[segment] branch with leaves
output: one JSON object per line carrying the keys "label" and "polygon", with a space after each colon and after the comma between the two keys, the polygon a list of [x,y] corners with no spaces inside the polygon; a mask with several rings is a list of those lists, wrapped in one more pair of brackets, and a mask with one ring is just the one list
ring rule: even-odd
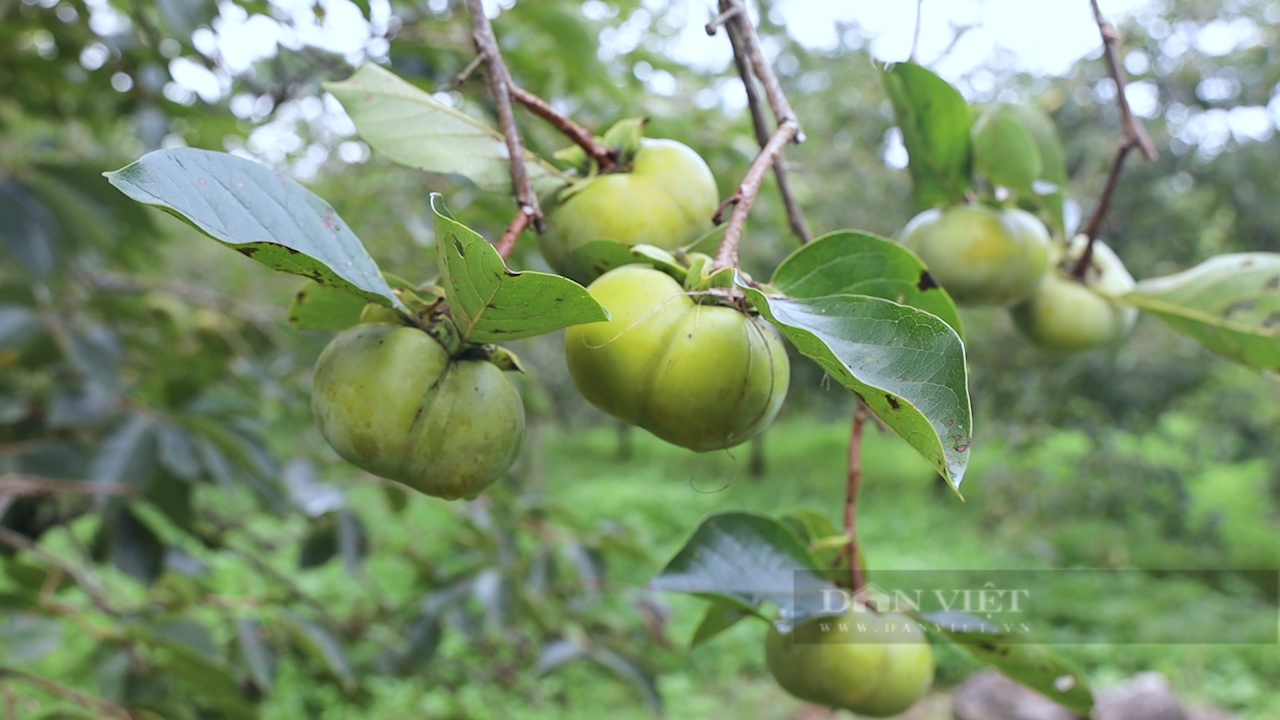
{"label": "branch with leaves", "polygon": [[[757,138],[762,148],[737,189],[724,205],[734,205],[715,262],[716,268],[737,267],[738,250],[748,214],[768,170],[772,166],[777,176],[792,229],[805,243],[810,237],[808,227],[792,196],[786,177],[783,150],[789,142],[803,142],[805,136],[776,75],[763,56],[756,33],[740,0],[719,0],[720,14],[705,27],[709,34],[714,34],[718,26],[723,25],[728,33],[733,49],[735,61],[747,92]],[[754,95],[752,75],[760,80],[777,124],[772,134],[768,132],[758,101],[750,102]]]}
{"label": "branch with leaves", "polygon": [[1118,53],[1117,46],[1120,36],[1116,28],[1106,21],[1101,12],[1097,0],[1091,0],[1092,9],[1104,46],[1104,56],[1115,88],[1117,105],[1120,112],[1124,136],[1113,155],[1104,187],[1094,211],[1083,230],[1088,240],[1084,250],[1073,269],[1073,275],[1078,279],[1083,279],[1092,261],[1094,243],[1102,224],[1110,210],[1112,197],[1118,185],[1118,180],[1124,161],[1131,150],[1139,148],[1147,161],[1154,161],[1157,156],[1157,151],[1141,122],[1132,112],[1125,93],[1125,79]]}

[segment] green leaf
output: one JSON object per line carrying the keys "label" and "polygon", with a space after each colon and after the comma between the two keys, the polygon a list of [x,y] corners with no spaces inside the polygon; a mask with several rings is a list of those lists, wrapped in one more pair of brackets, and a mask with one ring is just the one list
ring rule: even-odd
{"label": "green leaf", "polygon": [[288,310],[288,322],[295,327],[308,330],[321,330],[336,331],[345,329],[359,322],[366,300],[343,290],[326,287],[313,280],[307,280],[294,295]]}
{"label": "green leaf", "polygon": [[882,77],[909,155],[908,167],[915,190],[917,207],[924,208],[961,202],[970,184],[971,143],[970,136],[972,117],[968,105],[957,90],[932,72],[916,64],[901,62],[885,68]]}
{"label": "green leaf", "polygon": [[1193,338],[1214,352],[1250,367],[1275,371],[1280,369],[1280,254],[1255,252],[1221,255],[1210,259],[1191,269],[1169,276],[1144,280],[1123,299],[1143,311],[1154,315],[1175,330]]}
{"label": "green leaf", "polygon": [[132,199],[161,208],[184,220],[208,236],[273,269],[308,277],[326,286],[342,289],[371,301],[399,308],[401,305],[361,242],[327,202],[286,176],[258,163],[224,153],[188,148],[155,151],[120,170],[105,174],[110,182]]}
{"label": "green leaf", "polygon": [[582,286],[561,276],[535,272],[515,272],[507,269],[497,251],[477,233],[451,218],[439,194],[431,194],[431,206],[435,214],[440,284],[444,286],[452,316],[465,342],[477,344],[500,342],[539,335],[576,324],[608,320],[608,314]]}
{"label": "green leaf", "polygon": [[324,628],[308,621],[289,611],[284,611],[279,615],[298,646],[307,654],[318,660],[327,673],[337,681],[345,693],[352,694],[357,690],[358,685],[349,661],[343,649],[335,637]]}
{"label": "green leaf", "polygon": [[623,655],[607,648],[598,648],[588,653],[587,658],[594,663],[611,671],[614,675],[628,683],[639,692],[649,712],[656,718],[663,718],[663,703],[654,677],[637,663]]}
{"label": "green leaf", "polygon": [[159,536],[126,506],[119,504],[107,514],[102,531],[108,534],[111,560],[121,571],[148,585],[155,581],[163,571],[166,548]]}
{"label": "green leaf", "polygon": [[968,461],[972,422],[963,342],[951,327],[932,314],[879,298],[849,294],[806,299],[772,298],[744,284],[743,289],[762,315],[775,324],[802,354],[814,360],[836,380],[859,395],[867,407],[930,462],[958,493]]}
{"label": "green leaf", "polygon": [[96,483],[131,486],[138,489],[145,488],[151,481],[155,473],[157,457],[155,438],[155,424],[143,413],[133,413],[103,441],[91,465],[90,474],[91,481]]}
{"label": "green leaf", "polygon": [[[385,69],[373,64],[365,64],[346,81],[323,84],[343,105],[364,140],[397,163],[436,173],[463,175],[483,189],[500,193],[512,193],[508,150],[502,135],[490,127],[449,106]],[[541,194],[569,182],[569,178],[548,162],[526,150],[525,159],[527,170],[536,191]]]}
{"label": "green leaf", "polygon": [[941,632],[979,660],[996,668],[1014,680],[1083,715],[1088,715],[1093,706],[1094,701],[1088,678],[1082,670],[1061,658],[1044,646],[1026,642],[989,625],[979,618],[962,612],[948,611],[932,613],[911,613],[928,628]]}
{"label": "green leaf", "polygon": [[867,295],[918,308],[937,316],[963,337],[961,319],[955,303],[941,286],[937,284],[916,255],[898,243],[872,234],[851,230],[840,230],[823,235],[793,252],[776,269],[770,284],[789,296],[797,298],[813,298],[834,295]]}
{"label": "green leaf", "polygon": [[743,619],[752,615],[736,604],[728,603],[718,600],[711,600],[708,604],[704,614],[694,632],[690,642],[690,647],[694,647],[708,641],[717,635],[733,626]]}
{"label": "green leaf", "polygon": [[1047,112],[1038,105],[1005,105],[1006,109],[1016,117],[1035,143],[1041,162],[1041,171],[1031,186],[1032,194],[1018,198],[1034,209],[1042,209],[1048,214],[1050,231],[1059,238],[1065,235],[1064,216],[1064,205],[1067,174],[1064,149],[1056,127]]}
{"label": "green leaf", "polygon": [[270,650],[263,641],[261,625],[255,619],[241,617],[235,620],[238,643],[243,657],[249,668],[251,676],[259,688],[269,693],[273,686],[275,660]]}
{"label": "green leaf", "polygon": [[[196,703],[220,710],[230,717],[250,719],[258,717],[257,708],[246,698],[228,667],[215,656],[211,656],[201,646],[207,643],[211,648],[213,640],[207,639],[199,644],[192,644],[192,637],[170,637],[137,624],[128,628],[129,634],[141,642],[166,652],[166,660],[159,663],[167,675],[177,680],[194,692]],[[201,627],[201,632],[208,633]]]}
{"label": "green leaf", "polygon": [[1033,182],[1041,176],[1043,164],[1036,142],[1018,116],[1007,105],[997,105],[984,111],[972,127],[973,159],[974,169],[994,185],[1004,187],[1019,195],[1031,195]]}
{"label": "green leaf", "polygon": [[770,517],[746,512],[731,511],[711,515],[704,519],[683,546],[648,586],[658,591],[687,593],[709,598],[763,618],[758,608],[762,602],[769,602],[787,610],[791,619],[798,622],[809,616],[809,610],[798,601],[801,593],[818,593],[824,590],[836,590],[835,586],[823,579],[823,569],[817,566],[807,549],[786,525]]}
{"label": "green leaf", "polygon": [[190,437],[182,426],[165,423],[155,425],[157,458],[161,466],[175,477],[188,481],[197,481],[201,474],[200,463]]}
{"label": "green leaf", "polygon": [[59,232],[56,220],[48,208],[18,183],[0,176],[0,240],[15,260],[29,273],[37,278],[43,278],[49,274],[56,264]]}

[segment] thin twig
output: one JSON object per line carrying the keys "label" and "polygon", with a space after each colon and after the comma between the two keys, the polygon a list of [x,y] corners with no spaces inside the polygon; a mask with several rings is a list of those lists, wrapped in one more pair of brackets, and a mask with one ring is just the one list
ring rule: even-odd
{"label": "thin twig", "polygon": [[511,105],[510,87],[514,84],[499,50],[492,27],[485,13],[482,0],[468,0],[475,46],[478,54],[482,56],[487,67],[489,83],[508,150],[513,187],[521,213],[529,215],[540,233],[544,228],[543,215],[525,165],[523,143],[517,127]]}
{"label": "thin twig", "polygon": [[909,60],[912,62],[917,62],[917,54],[922,22],[922,12],[923,0],[917,0],[916,17],[911,48],[909,56]]}
{"label": "thin twig", "polygon": [[78,586],[88,595],[94,606],[104,613],[111,616],[119,616],[120,612],[110,603],[98,582],[81,568],[70,562],[48,551],[23,535],[0,525],[0,541],[16,549],[26,551],[75,579]]}
{"label": "thin twig", "polygon": [[535,115],[546,121],[581,147],[598,163],[601,172],[607,172],[613,169],[616,164],[616,152],[595,138],[591,132],[571,119],[555,110],[551,105],[538,96],[512,83],[508,87],[512,98],[523,105]]}
{"label": "thin twig", "polygon": [[446,90],[456,88],[461,86],[465,83],[484,60],[484,56],[478,53],[468,62],[451,83],[441,90]]}
{"label": "thin twig", "polygon": [[776,120],[780,126],[788,120],[796,123],[796,132],[793,139],[797,143],[805,141],[805,136],[799,125],[798,119],[788,101],[777,77],[763,56],[755,30],[739,0],[719,0],[719,7],[722,13],[736,7],[740,10],[727,20],[727,26],[732,26],[741,31],[742,51],[751,63],[754,74],[760,79]]}
{"label": "thin twig", "polygon": [[113,495],[118,496],[131,495],[135,489],[127,485],[110,483],[95,483],[76,480],[57,480],[38,476],[7,473],[0,475],[0,495],[27,497],[61,494]]}
{"label": "thin twig", "polygon": [[[744,51],[744,42],[741,30],[736,23],[729,23],[726,28],[733,50],[735,65],[743,84],[756,138],[762,148],[767,144],[770,134],[764,112],[756,92],[754,77]],[[786,211],[790,228],[803,244],[808,242],[813,238],[806,219],[795,198],[788,179],[784,154],[780,153],[773,166],[778,186]],[[728,10],[719,17],[733,17]],[[714,29],[710,23],[707,27],[708,33],[714,33]]]}
{"label": "thin twig", "polygon": [[82,708],[94,708],[103,713],[105,717],[116,718],[120,720],[131,720],[135,717],[133,713],[106,700],[80,691],[47,678],[9,667],[0,666],[0,678],[10,678],[24,682],[57,697],[71,702]]}
{"label": "thin twig", "polygon": [[862,477],[861,451],[864,428],[868,413],[864,404],[859,399],[853,417],[848,453],[848,462],[847,485],[844,512],[844,526],[848,541],[845,550],[849,564],[849,577],[850,589],[856,596],[864,593],[865,581],[856,534],[856,501]]}
{"label": "thin twig", "polygon": [[522,209],[518,211],[509,224],[495,247],[498,253],[504,260],[509,257],[519,237],[529,224],[531,216]]}
{"label": "thin twig", "polygon": [[799,131],[799,124],[793,119],[784,120],[751,165],[734,195],[736,200],[714,263],[716,268],[737,267],[738,250],[748,214],[765,176],[787,143],[791,142]]}
{"label": "thin twig", "polygon": [[1125,79],[1116,45],[1120,37],[1118,31],[1106,21],[1096,0],[1090,0],[1095,19],[1104,45],[1104,55],[1115,89],[1117,106],[1120,112],[1124,136],[1113,157],[1106,183],[1097,205],[1084,230],[1087,240],[1084,250],[1073,268],[1072,275],[1082,281],[1091,264],[1094,245],[1098,231],[1111,206],[1111,198],[1118,184],[1119,175],[1125,159],[1131,149],[1138,147],[1147,161],[1154,161],[1158,154],[1154,145],[1141,122],[1132,112],[1125,93]]}
{"label": "thin twig", "polygon": [[709,36],[714,36],[718,28],[732,18],[739,14],[742,10],[741,6],[735,5],[718,14],[718,15],[705,25],[704,29]]}

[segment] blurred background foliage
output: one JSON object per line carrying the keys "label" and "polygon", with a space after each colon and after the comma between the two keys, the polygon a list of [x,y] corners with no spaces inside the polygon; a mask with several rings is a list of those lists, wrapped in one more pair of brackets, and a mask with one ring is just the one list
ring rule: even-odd
{"label": "blurred background foliage", "polygon": [[[371,154],[320,82],[345,78],[360,61],[374,59],[468,112],[492,115],[482,79],[455,80],[474,55],[464,10],[451,2],[0,0],[0,608],[0,714],[15,718],[111,717],[120,707],[162,718],[537,717],[647,716],[792,718],[798,709],[767,679],[754,630],[738,628],[706,648],[686,649],[697,605],[645,592],[644,584],[704,512],[736,506],[769,511],[807,504],[838,516],[849,397],[799,361],[784,416],[760,444],[704,458],[613,427],[572,389],[556,336],[518,342],[531,439],[509,482],[472,504],[450,504],[410,496],[339,461],[314,430],[307,403],[310,367],[328,335],[292,330],[283,320],[296,280],[270,274],[171,219],[124,200],[99,177],[151,149],[186,145],[242,153],[294,175],[331,201],[384,267],[412,279],[434,275],[428,191],[444,192],[457,217],[494,238],[514,207],[455,178],[428,177]],[[1280,454],[1275,380],[1237,368],[1147,320],[1118,352],[1046,357],[1016,338],[1003,312],[966,314],[978,438],[963,505],[894,439],[870,438],[862,542],[874,567],[1000,567],[1273,568],[1280,566]],[[1266,0],[1152,2],[1121,23],[1132,90],[1161,158],[1128,166],[1105,237],[1139,278],[1168,274],[1220,252],[1278,250],[1280,7]],[[506,4],[494,24],[516,80],[599,132],[620,117],[650,116],[650,135],[679,138],[704,154],[727,196],[757,150],[734,76],[674,60],[679,33],[710,18],[710,4],[664,0],[541,0]],[[768,2],[760,2],[759,29],[810,140],[788,150],[796,193],[816,233],[851,227],[893,236],[910,216],[910,185],[866,37],[858,26],[839,27],[837,47],[818,51],[795,42]],[[1119,132],[1112,88],[1097,52],[1060,78],[1020,74],[1000,55],[956,81],[971,101],[1037,102],[1051,112],[1066,143],[1075,222],[1090,212]],[[1150,667],[1169,673],[1184,692],[1258,718],[1280,716],[1270,684],[1280,671],[1274,648],[1068,647],[1101,683]],[[752,213],[743,266],[761,278],[795,245],[769,180]],[[529,146],[546,156],[567,143],[550,128],[520,113]],[[943,688],[975,669],[960,653],[938,650]],[[344,22],[368,25],[359,43],[344,48],[318,41]],[[1156,576],[1133,612],[1165,613]],[[1066,621],[1105,631],[1106,619],[1083,608]],[[527,237],[512,264],[545,268]]]}

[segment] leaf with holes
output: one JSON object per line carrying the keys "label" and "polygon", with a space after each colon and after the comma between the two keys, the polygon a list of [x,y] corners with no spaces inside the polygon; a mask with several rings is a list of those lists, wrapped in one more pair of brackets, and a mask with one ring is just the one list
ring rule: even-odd
{"label": "leaf with holes", "polygon": [[917,207],[922,208],[959,203],[970,186],[971,147],[970,132],[972,118],[970,110],[962,95],[956,89],[927,69],[909,62],[900,62],[884,69],[882,79],[894,109],[895,117],[908,153],[908,169],[913,181]]}
{"label": "leaf with holes", "polygon": [[346,291],[364,299],[389,306],[402,306],[362,243],[328,203],[285,175],[258,163],[224,153],[188,148],[155,151],[118,171],[105,174],[109,181],[129,198],[168,211],[215,240],[271,268],[314,279],[322,285]]}
{"label": "leaf with holes", "polygon": [[942,633],[979,660],[996,668],[1012,679],[1083,715],[1088,715],[1094,703],[1093,695],[1087,677],[1083,671],[1061,658],[1044,646],[1027,642],[990,625],[979,618],[962,612],[948,611],[932,613],[912,613],[925,627]]}
{"label": "leaf with holes", "polygon": [[573,325],[608,320],[608,312],[580,285],[558,275],[535,272],[515,272],[508,269],[495,249],[477,233],[453,219],[445,208],[440,194],[431,194],[431,206],[434,211],[440,273],[439,284],[444,286],[449,307],[463,340],[473,344],[495,343],[539,335]]}
{"label": "leaf with holes", "polygon": [[941,286],[937,284],[916,255],[899,243],[871,234],[853,230],[839,230],[821,236],[792,253],[775,270],[769,284],[793,298],[811,298],[835,295],[865,295],[882,298],[921,309],[941,318],[959,334],[963,335],[961,320],[955,303]]}
{"label": "leaf with holes", "polygon": [[1191,337],[1213,351],[1249,367],[1275,371],[1280,369],[1280,254],[1255,252],[1223,255],[1212,258],[1191,269],[1171,276],[1143,280],[1124,299],[1141,310],[1157,317],[1173,329]]}
{"label": "leaf with holes", "polygon": [[801,353],[812,359],[837,381],[857,394],[872,412],[930,462],[958,493],[968,463],[972,420],[963,342],[951,327],[931,313],[883,299],[857,295],[840,295],[802,299],[770,297],[740,282],[740,287],[764,317],[774,323]]}
{"label": "leaf with holes", "polygon": [[[436,173],[462,175],[483,189],[499,193],[511,194],[509,155],[503,136],[491,127],[453,108],[387,70],[374,64],[365,64],[346,81],[324,84],[324,88],[336,97],[353,120],[362,138],[374,148],[400,164]],[[533,153],[525,151],[525,163],[531,182],[540,194],[569,183],[569,178],[552,165]]]}
{"label": "leaf with holes", "polygon": [[[723,512],[706,517],[684,545],[650,583],[650,588],[659,591],[693,594],[747,614],[764,617],[759,607],[764,601],[776,605],[796,622],[815,614],[813,604],[804,602],[805,598],[837,591],[836,586],[823,579],[824,572],[789,527],[771,517],[745,512]],[[708,629],[705,639],[715,634]]]}

